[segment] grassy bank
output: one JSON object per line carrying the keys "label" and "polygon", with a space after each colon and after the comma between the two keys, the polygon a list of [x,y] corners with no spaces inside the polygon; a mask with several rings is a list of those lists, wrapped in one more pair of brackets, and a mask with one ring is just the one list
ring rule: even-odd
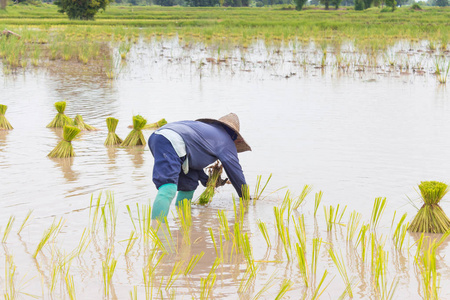
{"label": "grassy bank", "polygon": [[414,40],[423,39],[448,39],[450,25],[449,8],[431,8],[421,11],[416,11],[405,8],[398,9],[393,13],[381,13],[379,8],[375,8],[360,12],[351,9],[345,10],[305,10],[300,12],[275,8],[195,8],[175,7],[171,8],[155,7],[122,7],[116,6],[108,7],[104,13],[98,13],[96,21],[69,21],[66,16],[57,12],[57,8],[53,5],[33,6],[19,6],[15,5],[8,7],[6,11],[0,11],[0,28],[16,28],[26,26],[35,26],[47,28],[54,26],[66,26],[97,27],[93,31],[109,34],[112,27],[123,26],[129,27],[132,32],[140,28],[148,28],[151,32],[164,34],[168,32],[184,34],[190,33],[203,35],[207,38],[219,37],[232,35],[242,37],[259,37],[267,39],[314,38],[334,39],[339,38],[386,39],[410,39]]}

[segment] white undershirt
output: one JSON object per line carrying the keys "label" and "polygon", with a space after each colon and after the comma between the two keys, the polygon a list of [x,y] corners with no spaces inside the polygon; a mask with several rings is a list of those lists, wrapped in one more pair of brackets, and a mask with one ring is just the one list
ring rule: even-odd
{"label": "white undershirt", "polygon": [[180,135],[176,132],[172,130],[168,129],[161,129],[157,131],[156,130],[155,134],[159,134],[165,137],[171,144],[175,151],[179,157],[183,157],[186,156],[186,158],[182,165],[182,167],[184,174],[188,174],[189,168],[188,159],[186,155],[187,154],[186,150],[186,146],[184,141]]}

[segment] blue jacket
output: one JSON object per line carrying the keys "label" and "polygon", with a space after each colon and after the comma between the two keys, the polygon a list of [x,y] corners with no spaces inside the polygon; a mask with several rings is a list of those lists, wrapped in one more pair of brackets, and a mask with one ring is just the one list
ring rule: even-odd
{"label": "blue jacket", "polygon": [[246,183],[242,168],[239,161],[235,144],[229,133],[225,130],[223,126],[219,124],[209,124],[197,121],[179,121],[164,125],[161,129],[169,129],[178,133],[183,139],[185,143],[189,166],[190,169],[198,170],[202,170],[207,166],[219,159],[222,164],[229,179],[240,197],[242,196],[241,187]]}

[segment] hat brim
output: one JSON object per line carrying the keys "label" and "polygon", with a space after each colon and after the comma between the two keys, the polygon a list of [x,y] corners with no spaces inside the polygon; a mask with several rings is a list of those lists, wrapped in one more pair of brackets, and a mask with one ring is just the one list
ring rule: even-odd
{"label": "hat brim", "polygon": [[252,151],[251,147],[249,145],[238,131],[233,128],[224,122],[220,121],[216,119],[202,118],[203,119],[198,119],[195,121],[199,121],[205,123],[215,123],[220,124],[226,126],[236,133],[237,137],[235,141],[234,142],[238,153],[239,153],[247,151]]}

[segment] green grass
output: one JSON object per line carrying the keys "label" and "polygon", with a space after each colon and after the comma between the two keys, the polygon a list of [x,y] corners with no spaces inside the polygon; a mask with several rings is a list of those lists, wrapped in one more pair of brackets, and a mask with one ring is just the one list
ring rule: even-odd
{"label": "green grass", "polygon": [[[397,9],[394,13],[381,13],[379,8],[375,8],[361,12],[350,10],[335,11],[315,10],[292,11],[282,10],[278,7],[252,8],[245,8],[163,7],[128,7],[114,6],[108,7],[104,13],[97,14],[96,21],[69,21],[65,15],[58,13],[56,5],[42,5],[38,7],[30,6],[15,5],[7,7],[7,11],[0,11],[0,28],[6,26],[10,29],[21,29],[21,26],[41,26],[47,29],[51,26],[67,26],[66,31],[93,34],[101,32],[107,34],[112,32],[164,33],[177,32],[183,34],[201,34],[206,38],[213,38],[217,36],[254,37],[268,37],[272,39],[288,39],[293,37],[308,38],[312,37],[319,38],[341,37],[345,38],[360,37],[367,39],[382,39],[386,37],[392,38],[421,39],[433,38],[439,40],[448,34],[450,22],[448,18],[449,8],[427,8],[422,11],[412,11],[406,8]],[[120,28],[126,25],[129,29]],[[144,27],[140,31],[137,27]]]}

